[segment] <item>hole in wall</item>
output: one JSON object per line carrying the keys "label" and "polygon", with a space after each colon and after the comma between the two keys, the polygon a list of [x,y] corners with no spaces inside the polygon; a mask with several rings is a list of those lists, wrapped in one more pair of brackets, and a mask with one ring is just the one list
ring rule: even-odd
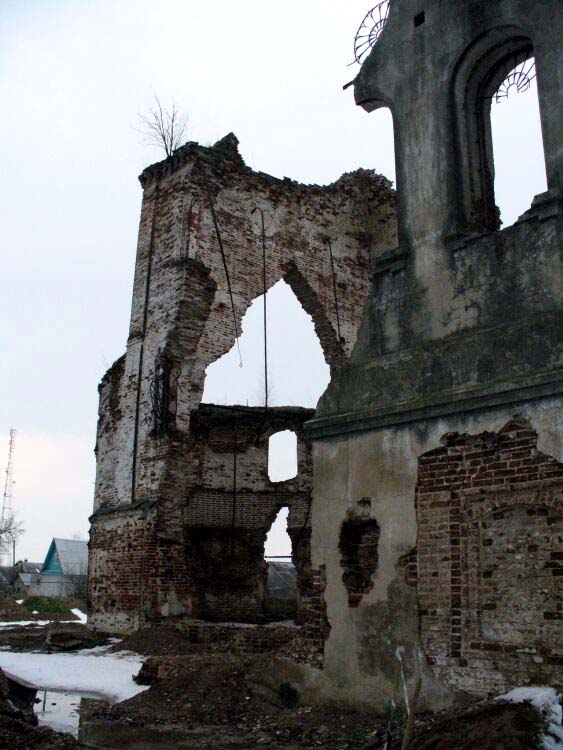
{"label": "hole in wall", "polygon": [[343,523],[340,531],[339,548],[341,556],[342,580],[348,593],[348,603],[350,607],[357,607],[363,596],[373,588],[373,577],[376,571],[378,562],[378,544],[380,531],[379,526],[375,520],[350,519]]}
{"label": "hole in wall", "polygon": [[[547,190],[547,185],[537,86],[536,79],[531,80],[529,89],[518,91],[519,77],[509,74],[501,86],[503,96],[498,100],[493,96],[491,108],[491,124],[493,147],[495,176],[494,180],[495,202],[499,209],[502,226],[510,226],[528,209],[534,196]],[[526,63],[526,70],[534,62],[532,57]]]}
{"label": "hole in wall", "polygon": [[414,26],[417,27],[421,26],[425,21],[425,12],[423,11],[414,16]]}
{"label": "hole in wall", "polygon": [[291,560],[292,544],[287,529],[288,507],[280,509],[267,535],[265,546],[265,555],[267,566],[267,587],[264,608],[265,615],[272,620],[295,620],[297,612],[298,594],[297,571]]}
{"label": "hole in wall", "polygon": [[297,449],[297,436],[292,430],[283,430],[270,436],[268,447],[268,476],[271,482],[276,482],[285,481],[294,478],[297,474],[298,470]]}
{"label": "hole in wall", "polygon": [[287,507],[284,507],[279,510],[267,534],[265,544],[265,557],[269,558],[280,557],[290,558],[292,554],[292,542],[287,530],[287,523],[289,511]]}
{"label": "hole in wall", "polygon": [[[280,280],[267,293],[268,379],[268,406],[294,405],[314,408],[330,380],[330,369],[325,360],[320,342],[315,332],[312,318],[305,311],[291,288],[284,280]],[[241,327],[242,331],[239,341],[244,367],[239,366],[238,350],[235,344],[230,351],[207,368],[202,402],[235,405],[263,406],[265,399],[263,309],[263,294],[253,301],[243,318]]]}

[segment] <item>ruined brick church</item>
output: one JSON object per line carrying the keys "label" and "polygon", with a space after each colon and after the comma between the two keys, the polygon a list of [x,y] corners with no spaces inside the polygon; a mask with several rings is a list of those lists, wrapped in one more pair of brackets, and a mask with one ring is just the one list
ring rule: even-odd
{"label": "ruined brick church", "polygon": [[[295,682],[315,699],[362,703],[402,700],[401,670],[410,686],[422,678],[421,707],[445,706],[461,693],[480,695],[522,684],[553,683],[559,673],[561,541],[560,333],[561,141],[561,11],[555,0],[532,3],[521,0],[390,0],[388,17],[353,83],[356,103],[369,112],[388,106],[394,117],[397,188],[371,170],[358,170],[327,186],[308,186],[254,172],[244,164],[232,133],[208,149],[191,142],[141,174],[143,197],[127,352],[107,371],[100,386],[95,503],[90,536],[89,622],[95,629],[121,633],[167,618],[257,623],[264,622],[264,541],[278,510],[286,507],[298,588],[296,637],[284,660]],[[284,278],[313,321],[332,379],[316,408],[224,406],[202,403],[206,367],[230,350],[250,302]],[[490,107],[511,66],[534,57],[536,66],[548,188],[513,225],[501,231],[495,202]],[[267,469],[269,437],[289,428],[298,438],[298,474],[288,481],[270,482]]]}

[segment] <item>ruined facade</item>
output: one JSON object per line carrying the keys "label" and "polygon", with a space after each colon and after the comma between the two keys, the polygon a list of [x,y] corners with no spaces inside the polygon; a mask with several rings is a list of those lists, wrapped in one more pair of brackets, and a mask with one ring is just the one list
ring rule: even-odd
{"label": "ruined facade", "polygon": [[[90,622],[96,628],[127,631],[146,621],[174,615],[221,620],[262,618],[263,540],[279,507],[288,506],[300,596],[298,633],[284,671],[311,699],[383,704],[403,700],[402,674],[409,690],[422,677],[421,707],[438,708],[462,693],[478,695],[527,683],[554,683],[562,660],[557,635],[561,548],[560,330],[561,144],[561,12],[555,0],[530,3],[523,0],[392,0],[386,26],[354,82],[356,102],[369,112],[389,106],[394,117],[398,205],[385,179],[364,171],[346,175],[330,187],[309,187],[251,172],[242,162],[232,135],[207,150],[191,143],[141,175],[144,192],[128,353],[112,367],[101,384],[96,499],[90,546]],[[224,239],[236,321],[262,291],[260,229],[252,209],[260,206],[266,215],[267,287],[284,277],[312,317],[333,378],[314,415],[296,409],[236,409],[200,404],[205,368],[230,348],[235,337],[227,279],[212,221],[209,191]],[[495,203],[490,101],[511,63],[533,55],[536,61],[548,188],[512,226],[500,231]],[[266,470],[267,437],[289,425],[299,436],[299,474],[287,483],[270,483]],[[331,240],[336,274],[331,273],[327,247]]]}
{"label": "ruined facade", "polygon": [[[333,378],[306,433],[313,439],[312,569],[322,571],[328,631],[324,646],[323,696],[355,702],[401,700],[401,669],[411,692],[417,676],[423,677],[420,706],[439,707],[463,692],[481,696],[522,684],[555,684],[560,678],[561,487],[560,378],[561,118],[561,7],[551,1],[491,0],[392,0],[386,25],[354,82],[356,103],[369,112],[388,106],[393,113],[397,169],[398,247],[376,261],[370,297],[351,358]],[[491,98],[512,66],[534,55],[536,66],[548,188],[512,226],[500,231],[494,196],[494,168],[490,120]],[[351,595],[339,541],[349,522],[379,527],[377,563],[368,587]]]}
{"label": "ruined facade", "polygon": [[[201,403],[206,367],[232,348],[243,316],[252,301],[267,288],[284,278],[312,319],[326,359],[334,372],[352,350],[370,285],[370,271],[377,256],[396,244],[394,194],[387,180],[365,169],[346,175],[328,187],[306,186],[256,173],[246,167],[238,152],[236,139],[232,134],[209,149],[188,143],[169,159],[146,170],[140,178],[144,190],[127,353],[112,366],[100,385],[96,492],[90,544],[89,593],[90,622],[95,629],[124,632],[163,617],[183,615],[213,621],[263,622],[266,569],[264,559],[264,540],[280,508],[289,507],[288,527],[297,574],[298,622],[305,624],[312,650],[322,650],[317,629],[307,619],[318,583],[310,568],[312,458],[310,442],[304,439],[304,423],[313,416],[312,410],[299,408],[227,407]],[[271,435],[288,428],[297,434],[298,475],[289,481],[271,482],[268,477],[268,442]],[[256,207],[263,211],[265,232],[265,265],[260,217]]]}

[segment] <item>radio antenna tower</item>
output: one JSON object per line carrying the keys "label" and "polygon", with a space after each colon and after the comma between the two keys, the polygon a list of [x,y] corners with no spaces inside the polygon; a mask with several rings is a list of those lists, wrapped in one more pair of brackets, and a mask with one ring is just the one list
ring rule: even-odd
{"label": "radio antenna tower", "polygon": [[[0,518],[0,529],[6,528],[13,517],[13,486],[15,482],[13,475],[13,468],[15,445],[16,429],[10,429],[8,460],[5,476],[5,481],[2,506],[2,510]],[[0,541],[0,563],[7,566],[16,562],[12,560],[13,554],[13,540],[11,534],[5,533]]]}

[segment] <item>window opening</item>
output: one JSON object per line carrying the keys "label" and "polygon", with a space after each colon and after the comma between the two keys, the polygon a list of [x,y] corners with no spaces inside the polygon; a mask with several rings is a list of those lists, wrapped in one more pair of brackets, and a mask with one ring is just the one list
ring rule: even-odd
{"label": "window opening", "polygon": [[419,27],[420,25],[424,24],[425,20],[425,13],[424,11],[419,13],[414,17],[414,25],[415,27]]}
{"label": "window opening", "polygon": [[510,226],[528,209],[534,196],[547,190],[547,185],[536,76],[533,57],[523,60],[514,66],[515,58],[511,58],[512,65],[507,64],[508,72],[492,98],[490,114],[494,160],[494,184],[495,202],[499,209],[502,226]]}
{"label": "window opening", "polygon": [[266,559],[283,559],[290,560],[292,553],[292,546],[291,539],[287,530],[287,523],[289,511],[287,507],[283,507],[279,511],[267,534],[265,544],[265,550],[264,554]]}
{"label": "window opening", "polygon": [[285,481],[294,478],[297,474],[298,469],[297,452],[297,437],[295,433],[289,430],[284,430],[271,435],[269,439],[268,454],[268,474],[270,481],[274,482]]}
{"label": "window opening", "polygon": [[264,613],[267,619],[272,621],[281,620],[292,620],[296,619],[298,599],[297,571],[291,559],[291,541],[287,531],[288,507],[280,508],[267,536],[265,546],[266,571],[266,589],[264,603]]}
{"label": "window opening", "polygon": [[378,559],[379,526],[375,520],[350,519],[343,523],[340,531],[339,550],[341,555],[342,579],[348,594],[348,603],[350,607],[357,607],[363,596],[371,591],[374,583],[373,577],[377,569]]}
{"label": "window opening", "polygon": [[[305,312],[291,288],[283,279],[267,291],[268,324],[268,406],[296,405],[314,408],[330,380],[330,369],[324,358],[322,347],[316,334],[311,316]],[[243,360],[243,368],[239,367],[238,351],[236,345],[226,354],[207,368],[202,402],[230,405],[264,406],[265,400],[263,305],[263,294],[250,305],[242,321],[242,333],[239,339]]]}

